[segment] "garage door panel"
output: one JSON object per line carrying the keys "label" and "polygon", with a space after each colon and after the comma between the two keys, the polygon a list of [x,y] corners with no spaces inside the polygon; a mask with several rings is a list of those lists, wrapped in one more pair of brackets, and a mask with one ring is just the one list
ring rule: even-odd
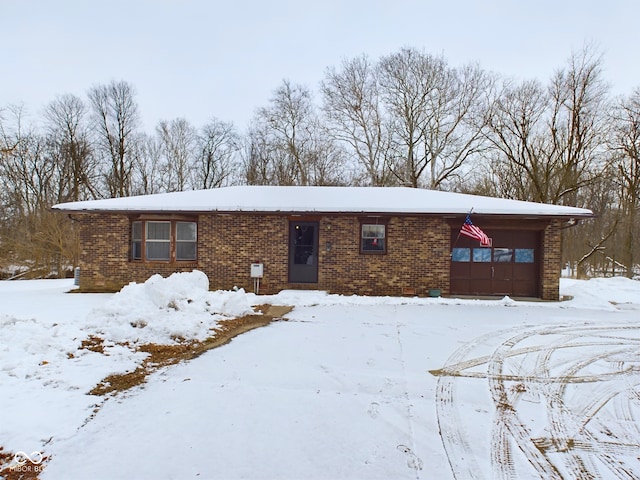
{"label": "garage door panel", "polygon": [[499,246],[507,246],[511,245],[513,237],[513,230],[485,230],[486,234],[493,239],[493,244]]}
{"label": "garage door panel", "polygon": [[511,281],[513,277],[513,268],[512,264],[497,263],[497,264],[494,263],[492,267],[493,271],[493,276],[494,280],[505,281]]}
{"label": "garage door panel", "polygon": [[452,255],[450,285],[451,293],[457,294],[530,296],[539,297],[539,277],[540,273],[539,245],[540,233],[536,231],[520,230],[483,230],[493,241],[492,248],[482,248],[477,240],[458,237],[458,230],[453,229],[451,238],[456,255]]}
{"label": "garage door panel", "polygon": [[470,266],[469,271],[470,278],[474,279],[489,280],[492,278],[492,273],[491,264],[486,263],[478,264],[473,264],[473,262]]}
{"label": "garage door panel", "polygon": [[512,282],[513,296],[527,296],[538,297],[538,291],[537,280],[533,279],[528,279],[524,280],[515,280]]}
{"label": "garage door panel", "polygon": [[470,282],[468,278],[463,278],[453,279],[453,277],[450,281],[450,288],[452,292],[470,292]]}
{"label": "garage door panel", "polygon": [[513,264],[513,277],[514,281],[522,281],[529,280],[537,278],[537,264]]}
{"label": "garage door panel", "polygon": [[492,293],[489,287],[491,282],[485,280],[474,278],[468,280],[469,289],[466,294],[477,295],[491,295]]}
{"label": "garage door panel", "polygon": [[520,248],[532,248],[537,249],[539,242],[539,233],[534,231],[514,231],[512,238],[512,244],[516,245]]}
{"label": "garage door panel", "polygon": [[452,262],[451,267],[451,279],[458,278],[468,278],[470,274],[470,262]]}
{"label": "garage door panel", "polygon": [[494,280],[492,283],[492,294],[497,295],[513,295],[513,282],[510,280]]}

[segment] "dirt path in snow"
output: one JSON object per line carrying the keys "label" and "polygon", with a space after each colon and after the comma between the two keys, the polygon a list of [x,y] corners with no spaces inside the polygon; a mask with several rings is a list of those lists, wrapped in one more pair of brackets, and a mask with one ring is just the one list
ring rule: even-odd
{"label": "dirt path in snow", "polygon": [[[242,317],[220,321],[219,326],[211,337],[201,342],[197,341],[180,343],[175,345],[166,345],[148,344],[140,347],[140,351],[144,351],[150,354],[145,360],[142,365],[132,372],[108,376],[89,393],[93,395],[105,395],[125,391],[146,381],[147,376],[162,367],[193,359],[211,349],[219,347],[228,343],[235,337],[253,329],[265,326],[276,320],[283,320],[285,315],[291,311],[293,307],[285,306],[261,305],[255,308],[260,313]],[[6,451],[0,444],[0,477],[10,480],[37,480],[40,474],[46,467],[48,457],[41,452],[34,452],[40,454],[40,460],[37,465],[27,462],[23,465],[15,465],[16,452]],[[103,353],[103,338],[92,336],[83,341],[80,348]],[[98,406],[87,422],[100,410]]]}
{"label": "dirt path in snow", "polygon": [[[442,441],[454,476],[461,479],[522,477],[595,479],[604,477],[625,479],[640,478],[640,373],[640,327],[635,325],[597,327],[599,326],[554,326],[493,332],[466,344],[453,353],[443,368],[431,373],[439,377],[436,392],[436,406]],[[472,418],[485,420],[488,424],[490,448],[479,444],[476,436],[472,444],[470,432],[477,432],[479,428],[468,423]],[[476,401],[467,403],[462,398],[469,398],[479,388],[477,398],[487,397],[487,407],[483,412]],[[478,465],[488,463],[480,457],[490,455],[491,472],[483,471]]]}
{"label": "dirt path in snow", "polygon": [[[281,320],[294,307],[286,306],[263,305],[256,308],[261,314],[250,315],[218,322],[218,326],[211,337],[203,341],[196,341],[184,342],[173,345],[146,344],[141,346],[139,350],[150,354],[134,372],[112,375],[104,379],[88,393],[100,396],[127,390],[146,381],[147,376],[160,368],[195,358],[209,350],[219,347],[228,343],[237,336],[248,331],[267,325],[276,320]],[[92,337],[82,347],[96,351],[101,351],[102,345],[102,338]]]}

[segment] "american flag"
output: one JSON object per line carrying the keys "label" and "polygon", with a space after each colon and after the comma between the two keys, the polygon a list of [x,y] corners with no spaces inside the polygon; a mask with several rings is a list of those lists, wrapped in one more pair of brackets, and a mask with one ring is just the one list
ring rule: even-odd
{"label": "american flag", "polygon": [[460,233],[464,235],[480,241],[481,246],[491,246],[492,243],[490,238],[478,227],[473,224],[471,220],[470,215],[467,215],[465,220],[461,228]]}

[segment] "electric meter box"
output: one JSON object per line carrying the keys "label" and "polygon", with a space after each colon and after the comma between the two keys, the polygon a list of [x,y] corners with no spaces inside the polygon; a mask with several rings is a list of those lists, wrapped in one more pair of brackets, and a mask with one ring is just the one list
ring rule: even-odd
{"label": "electric meter box", "polygon": [[252,263],[250,269],[252,278],[261,278],[263,277],[264,265],[261,263]]}

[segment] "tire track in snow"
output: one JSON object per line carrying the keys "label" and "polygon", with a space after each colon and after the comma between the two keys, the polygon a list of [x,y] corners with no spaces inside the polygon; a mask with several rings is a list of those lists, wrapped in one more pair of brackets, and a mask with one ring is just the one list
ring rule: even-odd
{"label": "tire track in snow", "polygon": [[[619,394],[621,382],[614,381],[624,378],[629,371],[619,362],[610,362],[614,367],[608,376],[602,375],[597,395],[585,395],[579,400],[585,399],[586,403],[574,404],[569,411],[565,401],[568,387],[581,371],[599,362],[628,353],[630,346],[608,351],[577,361],[562,373],[560,381],[549,384],[549,390],[546,395],[551,436],[556,451],[563,451],[562,461],[572,478],[595,478],[599,476],[595,460],[599,460],[602,464],[619,478],[629,478],[629,468],[608,452],[606,448],[598,448],[599,442],[587,427],[590,422],[597,425],[598,421],[592,421],[597,413]],[[581,334],[600,335],[600,329],[581,330]],[[617,347],[622,338],[618,337],[615,342],[599,345],[603,347]],[[562,342],[573,342],[577,336],[571,335]],[[583,446],[575,449],[575,444]],[[544,357],[549,361],[550,355]],[[606,336],[610,340],[613,336]],[[589,455],[583,454],[590,451]]]}
{"label": "tire track in snow", "polygon": [[[443,445],[453,473],[456,478],[465,479],[473,479],[482,478],[482,474],[471,447],[466,438],[464,432],[465,428],[456,403],[455,385],[459,380],[457,373],[472,367],[485,363],[489,356],[480,361],[472,360],[465,363],[463,368],[455,367],[463,363],[473,350],[495,338],[497,332],[490,332],[462,346],[450,356],[441,370],[430,372],[438,377],[436,389],[436,408],[438,424]],[[510,328],[509,332],[517,330]]]}
{"label": "tire track in snow", "polygon": [[[494,417],[491,444],[492,477],[512,478],[530,468],[545,478],[597,478],[599,469],[604,468],[615,478],[640,478],[640,429],[636,421],[640,407],[639,379],[640,357],[638,350],[640,327],[627,325],[606,327],[582,325],[573,327],[564,325],[492,332],[465,344],[451,355],[441,370],[430,372],[439,377],[436,390],[436,410],[442,441],[455,478],[482,478],[476,458],[480,451],[468,442],[462,408],[457,402],[456,387],[469,382],[468,378],[485,378],[493,401]],[[526,413],[533,404],[520,405],[523,396],[543,399],[536,408],[547,423],[542,436],[533,437],[531,420],[519,413],[523,407]],[[495,346],[492,355],[471,355],[491,340]]]}
{"label": "tire track in snow", "polygon": [[407,416],[409,435],[411,442],[411,448],[401,444],[397,446],[398,450],[406,455],[407,466],[416,472],[416,480],[420,479],[420,472],[423,468],[423,461],[419,456],[415,454],[416,447],[414,423],[413,418],[411,400],[409,392],[409,385],[404,355],[404,350],[401,335],[401,326],[403,326],[398,320],[397,307],[394,307],[394,316],[396,320],[396,335],[399,353],[399,360],[402,372],[404,394],[404,398],[406,403],[405,409]]}
{"label": "tire track in snow", "polygon": [[537,333],[525,332],[510,338],[504,342],[496,349],[488,366],[489,380],[489,387],[496,411],[494,425],[500,425],[498,429],[494,429],[492,436],[492,451],[494,460],[492,464],[493,471],[495,478],[512,478],[516,476],[512,455],[504,456],[496,455],[493,448],[504,448],[511,452],[511,441],[513,441],[535,469],[549,479],[561,479],[560,473],[548,459],[535,445],[529,431],[518,417],[516,407],[521,394],[527,390],[523,382],[513,386],[511,397],[508,393],[505,382],[502,376],[506,355],[517,345]]}
{"label": "tire track in snow", "polygon": [[[597,472],[597,468],[591,459],[584,460],[578,455],[573,447],[578,439],[582,439],[584,445],[589,443],[583,436],[581,426],[573,419],[583,417],[585,409],[576,407],[570,413],[566,408],[563,400],[568,386],[572,379],[576,377],[579,371],[592,364],[606,357],[607,353],[599,356],[588,358],[571,366],[559,376],[557,381],[548,384],[545,396],[547,403],[547,415],[549,422],[550,442],[553,447],[554,452],[562,452],[567,453],[560,458],[565,470],[574,478],[583,479],[596,479],[593,472]],[[550,371],[550,360],[555,348],[548,348],[540,365],[546,372]],[[556,343],[566,344],[577,337],[571,336]],[[546,455],[547,449],[541,449]]]}

